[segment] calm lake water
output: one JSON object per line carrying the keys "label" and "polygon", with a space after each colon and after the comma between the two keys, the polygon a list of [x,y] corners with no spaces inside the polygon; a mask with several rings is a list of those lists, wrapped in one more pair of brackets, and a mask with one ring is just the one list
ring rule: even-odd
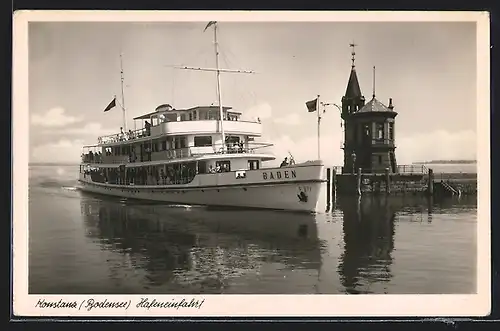
{"label": "calm lake water", "polygon": [[438,201],[428,204],[424,199],[412,197],[345,199],[336,202],[333,212],[311,215],[284,212],[212,210],[204,207],[171,206],[139,201],[129,201],[84,193],[78,190],[76,178],[78,166],[30,166],[29,181],[29,293],[34,294],[168,294],[227,293],[292,294],[387,293],[391,294],[440,293],[476,293],[476,244],[477,206],[475,197]]}

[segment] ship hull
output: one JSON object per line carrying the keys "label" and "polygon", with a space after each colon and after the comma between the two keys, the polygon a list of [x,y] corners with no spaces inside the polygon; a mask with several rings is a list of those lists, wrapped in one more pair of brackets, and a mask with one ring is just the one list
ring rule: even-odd
{"label": "ship hull", "polygon": [[[148,200],[168,203],[192,205],[266,209],[311,212],[319,211],[319,202],[322,190],[324,191],[325,181],[322,177],[323,166],[313,165],[314,166],[296,168],[292,167],[285,170],[291,173],[293,169],[301,176],[295,180],[271,181],[262,179],[269,176],[273,170],[265,169],[255,171],[261,180],[234,182],[224,182],[224,177],[219,178],[216,185],[201,185],[203,181],[193,181],[196,183],[189,185],[150,185],[146,186],[136,185],[114,185],[93,182],[88,178],[80,176],[81,190],[94,193],[132,199]],[[284,170],[275,170],[275,174],[279,171],[284,172]],[[212,174],[211,177],[219,174]]]}

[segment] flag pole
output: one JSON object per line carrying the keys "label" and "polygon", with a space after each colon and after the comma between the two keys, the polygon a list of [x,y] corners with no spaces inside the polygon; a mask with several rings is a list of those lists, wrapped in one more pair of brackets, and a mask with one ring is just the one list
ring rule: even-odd
{"label": "flag pole", "polygon": [[317,136],[318,160],[320,160],[320,123],[321,119],[320,108],[320,95],[318,95],[317,98],[316,108],[317,114]]}
{"label": "flag pole", "polygon": [[123,86],[124,81],[123,68],[122,54],[120,51],[120,64],[121,84],[121,96],[122,102],[123,118],[123,128],[125,132],[127,132],[126,113],[125,105],[124,92],[124,84]]}

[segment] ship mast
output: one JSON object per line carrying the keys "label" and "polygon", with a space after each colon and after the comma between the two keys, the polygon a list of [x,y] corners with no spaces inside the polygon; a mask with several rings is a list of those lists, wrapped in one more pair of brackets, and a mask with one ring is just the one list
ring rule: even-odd
{"label": "ship mast", "polygon": [[120,65],[121,85],[121,98],[122,102],[121,106],[123,113],[123,126],[124,132],[127,132],[126,113],[125,105],[124,92],[124,78],[123,65],[122,54],[120,51]]}
{"label": "ship mast", "polygon": [[225,134],[223,126],[223,119],[224,121],[223,112],[223,106],[221,100],[221,91],[220,80],[219,59],[219,55],[217,37],[217,22],[214,22],[214,46],[216,62],[217,89],[217,93],[219,108],[219,122],[221,134],[222,144],[222,151],[225,152],[226,145],[225,140]]}
{"label": "ship mast", "polygon": [[217,84],[217,95],[219,110],[219,126],[221,134],[222,142],[222,152],[226,151],[225,137],[225,133],[223,127],[223,119],[224,121],[223,112],[223,107],[221,93],[220,74],[221,72],[228,73],[244,73],[251,74],[256,72],[245,70],[241,70],[223,69],[219,68],[219,50],[217,36],[217,21],[210,21],[205,28],[204,31],[213,25],[214,27],[214,47],[216,63],[216,68],[203,68],[199,67],[177,66],[172,66],[173,68],[180,69],[200,71],[207,71],[216,72]]}

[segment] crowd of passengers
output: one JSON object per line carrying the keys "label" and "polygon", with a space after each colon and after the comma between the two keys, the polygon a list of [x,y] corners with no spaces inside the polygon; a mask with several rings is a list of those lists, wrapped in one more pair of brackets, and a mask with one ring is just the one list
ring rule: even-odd
{"label": "crowd of passengers", "polygon": [[[141,157],[139,158],[134,150],[128,149],[128,162],[136,162],[140,159],[140,162],[144,162],[151,161],[151,157],[152,151],[148,146],[141,155]],[[95,152],[90,151],[87,153],[81,155],[83,162],[90,163],[105,163],[102,157],[101,151]],[[235,142],[234,144],[226,143],[226,153],[245,153],[244,142]],[[110,150],[104,152],[106,156],[111,156],[112,154]],[[173,154],[171,158],[176,158]]]}
{"label": "crowd of passengers", "polygon": [[107,173],[104,169],[84,170],[84,178],[88,176],[95,182],[122,185],[158,185],[181,184],[185,184],[191,182],[196,175],[198,170],[191,166],[185,165],[173,167],[168,166],[166,173],[162,167],[159,172],[154,168],[144,168],[140,167],[136,168],[129,168],[121,167],[108,169]]}
{"label": "crowd of passengers", "polygon": [[230,172],[230,168],[228,164],[221,164],[223,165],[217,164],[216,167],[214,167],[211,165],[209,166],[208,173],[215,173]]}
{"label": "crowd of passengers", "polygon": [[[128,132],[124,132],[123,127],[120,127],[120,132],[110,139],[111,141],[107,140],[106,142],[112,142],[125,141],[143,137],[150,136],[151,134],[151,124],[147,121],[145,121],[145,125],[144,129],[134,131],[130,130]],[[102,137],[99,137],[98,141],[99,143],[103,143],[103,141]]]}

